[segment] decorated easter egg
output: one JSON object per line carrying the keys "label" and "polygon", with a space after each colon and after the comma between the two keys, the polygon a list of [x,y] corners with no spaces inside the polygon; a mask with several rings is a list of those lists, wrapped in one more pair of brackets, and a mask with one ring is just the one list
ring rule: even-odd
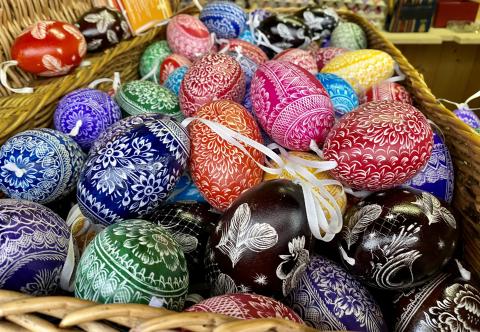
{"label": "decorated easter egg", "polygon": [[[257,150],[251,147],[245,147],[251,157],[222,138],[205,124],[199,121],[195,121],[188,127],[192,146],[189,166],[192,178],[205,199],[215,208],[222,211],[228,208],[233,201],[244,191],[261,182],[263,174],[262,170],[256,163],[264,164],[264,156]],[[238,133],[261,143],[261,137],[259,129],[253,117],[239,104],[226,100],[220,100],[206,104],[197,112],[196,117],[216,122],[233,130]]]}
{"label": "decorated easter egg", "polygon": [[54,295],[59,285],[59,279],[68,253],[70,232],[66,223],[59,216],[49,209],[39,204],[23,200],[7,199],[0,199],[0,251],[2,259],[0,263],[0,288],[35,295]]}
{"label": "decorated easter egg", "polygon": [[411,179],[405,182],[405,185],[424,191],[429,192],[438,198],[449,203],[452,201],[454,185],[454,172],[453,163],[448,148],[445,143],[443,136],[440,131],[433,131],[433,147],[431,155],[426,165]]}
{"label": "decorated easter egg", "polygon": [[367,49],[347,52],[339,55],[335,57],[326,64],[321,71],[323,73],[330,73],[335,74],[348,81],[359,95],[373,86],[389,78],[393,75],[395,62],[389,54],[379,50],[371,50]]}
{"label": "decorated easter egg", "polygon": [[359,105],[358,97],[351,85],[346,81],[340,77],[334,74],[324,73],[318,73],[316,76],[326,90],[332,102],[336,115],[340,117],[353,110]]}
{"label": "decorated easter egg", "polygon": [[185,66],[184,66],[174,70],[168,77],[164,84],[162,85],[178,96],[181,84],[182,81],[189,68]]}
{"label": "decorated easter egg", "polygon": [[40,21],[26,28],[15,40],[11,49],[11,55],[12,59],[18,62],[18,66],[25,71],[41,76],[58,76],[66,74],[78,66],[82,62],[87,50],[87,45],[85,39],[79,30],[73,25],[68,23],[56,21]]}
{"label": "decorated easter egg", "polygon": [[319,71],[323,69],[323,68],[327,63],[338,55],[342,54],[349,51],[350,50],[344,49],[346,48],[328,47],[323,47],[325,48],[320,48],[316,49],[313,53],[314,54],[317,65],[317,67]]}
{"label": "decorated easter egg", "polygon": [[237,55],[241,55],[248,58],[253,61],[258,65],[268,61],[268,57],[262,49],[255,45],[245,41],[238,39],[232,39],[228,41],[228,45],[221,46],[228,51],[237,53]]}
{"label": "decorated easter egg", "polygon": [[99,90],[86,88],[76,90],[64,96],[57,105],[54,116],[54,124],[56,129],[72,137],[84,150],[88,150],[93,142],[112,124],[121,119],[121,111],[119,107],[107,93]]}
{"label": "decorated easter egg", "polygon": [[255,43],[255,40],[253,35],[251,31],[250,32],[250,28],[247,23],[244,28],[242,33],[238,36],[238,39],[240,39],[253,44]]}
{"label": "decorated easter egg", "polygon": [[461,120],[468,125],[475,129],[480,129],[480,120],[478,116],[471,110],[467,108],[461,108],[454,111],[455,115]]}
{"label": "decorated easter egg", "polygon": [[85,157],[79,145],[70,137],[58,131],[50,129],[33,129],[16,134],[7,140],[5,144],[0,147],[0,190],[10,198],[23,199],[43,204],[50,202],[71,191],[75,188]]}
{"label": "decorated easter egg", "polygon": [[167,56],[160,66],[160,84],[164,84],[168,77],[174,70],[183,66],[189,67],[191,65],[191,61],[187,58],[182,55],[176,54],[172,54],[168,56]]}
{"label": "decorated easter egg", "polygon": [[385,81],[375,85],[368,89],[362,97],[362,103],[373,101],[387,100],[396,101],[400,101],[409,104],[413,104],[412,98],[409,92],[401,85],[397,83]]}
{"label": "decorated easter egg", "polygon": [[338,331],[342,330],[367,332],[374,331],[388,331],[382,312],[372,296],[364,286],[341,267],[332,261],[320,256],[313,256],[298,284],[289,295],[285,301],[291,308],[300,315],[307,325],[320,330],[329,331]]}
{"label": "decorated easter egg", "polygon": [[319,144],[323,143],[328,132],[334,124],[334,115],[333,106],[326,91],[318,80],[309,72],[291,63],[278,61],[270,61],[258,67],[252,80],[251,95],[253,108],[259,122],[268,135],[277,143],[289,149],[307,151],[312,139]]}
{"label": "decorated easter egg", "polygon": [[459,236],[459,230],[455,219],[448,206],[429,193],[407,188],[396,188],[390,190],[373,193],[348,210],[345,219],[346,226],[341,235],[339,247],[342,259],[347,270],[367,284],[373,287],[386,290],[397,290],[410,288],[423,284],[440,271],[453,255]]}
{"label": "decorated easter egg", "polygon": [[433,132],[425,116],[413,106],[401,102],[391,101],[379,101],[360,105],[356,110],[345,115],[334,126],[326,139],[323,149],[325,159],[338,162],[338,166],[330,172],[336,179],[354,189],[375,191],[385,189],[399,185],[412,178],[421,169],[425,166],[431,155],[433,144]]}
{"label": "decorated easter egg", "polygon": [[227,54],[234,58],[240,65],[245,77],[246,86],[246,90],[250,89],[251,80],[254,74],[258,67],[257,63],[246,56],[242,56],[240,53],[234,52],[228,52]]}
{"label": "decorated easter egg", "polygon": [[183,118],[183,115],[180,110],[177,96],[165,87],[150,81],[142,80],[137,80],[133,81],[130,81],[122,85],[115,96],[115,100],[126,115],[136,115],[146,113],[158,113],[170,116],[179,120]]}
{"label": "decorated easter egg", "polygon": [[206,54],[214,49],[214,42],[207,28],[197,17],[184,14],[180,14],[171,18],[167,28],[167,36],[168,44],[174,53],[180,54],[192,61]]}
{"label": "decorated easter egg", "polygon": [[185,172],[180,178],[177,183],[174,190],[169,196],[167,200],[168,203],[179,202],[185,202],[183,201],[193,202],[206,203],[206,201],[203,197],[193,181],[189,173]]}
{"label": "decorated easter egg", "polygon": [[85,216],[94,221],[105,225],[109,225],[120,220],[145,216],[154,210],[161,202],[166,200],[186,166],[190,151],[188,135],[184,128],[175,120],[160,116],[156,117],[150,114],[143,118],[139,116],[122,120],[107,130],[92,148],[81,174],[77,189],[77,196],[80,209]]}
{"label": "decorated easter egg", "polygon": [[298,323],[303,324],[302,319],[291,309],[280,302],[265,296],[254,294],[242,293],[244,294],[229,294],[213,297],[202,301],[186,309],[187,312],[211,312],[225,315],[241,319],[272,318],[279,318],[289,320]]}
{"label": "decorated easter egg", "polygon": [[187,72],[181,84],[179,96],[181,110],[186,116],[190,116],[194,115],[200,107],[213,100],[220,99],[231,100],[237,102],[241,102],[245,93],[245,76],[238,62],[229,55],[219,53],[217,54],[208,54],[194,63]]}
{"label": "decorated easter egg", "polygon": [[210,236],[205,257],[205,264],[207,268],[207,278],[212,288],[212,294],[217,295],[240,292],[252,292],[264,295],[282,297],[288,295],[297,284],[306,268],[310,257],[310,247],[313,243],[311,234],[308,224],[302,187],[288,180],[279,179],[264,182],[253,187],[241,195],[224,213],[217,226]]}
{"label": "decorated easter egg", "polygon": [[159,83],[160,66],[167,56],[169,56],[172,52],[167,41],[163,40],[159,41],[156,41],[149,45],[142,54],[140,58],[139,67],[139,72],[140,76],[145,78],[156,83]]}
{"label": "decorated easter egg", "polygon": [[199,15],[199,19],[203,22],[210,32],[215,33],[217,38],[227,39],[236,38],[241,34],[246,23],[246,15],[243,9],[233,2],[227,1],[220,1],[216,1],[210,2],[205,5]]}
{"label": "decorated easter egg", "polygon": [[318,73],[316,62],[312,54],[304,50],[300,49],[292,48],[294,49],[288,49],[283,51],[275,56],[274,60],[282,61],[286,61],[294,64],[304,69],[313,74]]}
{"label": "decorated easter egg", "polygon": [[311,38],[322,45],[329,41],[332,32],[337,26],[339,21],[339,17],[333,8],[324,8],[324,6],[309,6],[302,10],[299,11],[294,15],[303,20],[308,27],[310,32],[310,38]]}
{"label": "decorated easter egg", "polygon": [[365,33],[361,27],[355,23],[351,22],[341,22],[333,31],[331,35],[331,46],[354,50],[364,49],[367,48],[367,39]]}
{"label": "decorated easter egg", "polygon": [[480,331],[480,313],[477,306],[480,302],[480,289],[477,284],[472,281],[468,281],[455,275],[443,273],[438,275],[426,285],[409,291],[405,291],[394,300],[396,317],[394,331],[398,332],[431,331]]}
{"label": "decorated easter egg", "polygon": [[94,8],[86,13],[77,21],[76,25],[86,39],[87,45],[87,50],[90,52],[100,51],[113,46],[117,44],[121,41],[130,38],[131,35],[129,27],[127,22],[121,13],[110,8],[104,7]]}
{"label": "decorated easter egg", "polygon": [[183,252],[180,247],[170,234],[163,228],[151,222],[138,219],[130,219],[111,225],[98,234],[88,246],[78,264],[75,280],[75,297],[101,303],[133,303],[148,304],[152,301],[159,302],[166,308],[172,310],[182,310],[188,289],[189,277],[186,261]]}

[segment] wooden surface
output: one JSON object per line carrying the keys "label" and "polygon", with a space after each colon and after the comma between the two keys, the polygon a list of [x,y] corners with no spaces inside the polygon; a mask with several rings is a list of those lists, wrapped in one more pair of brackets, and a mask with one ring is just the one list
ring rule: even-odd
{"label": "wooden surface", "polygon": [[428,44],[441,44],[444,42],[454,42],[458,44],[467,45],[475,44],[476,45],[480,44],[480,33],[460,33],[449,30],[445,28],[431,28],[427,33],[400,33],[382,32],[383,35],[393,43],[397,45],[401,45],[406,44],[410,45],[415,44],[423,45]]}

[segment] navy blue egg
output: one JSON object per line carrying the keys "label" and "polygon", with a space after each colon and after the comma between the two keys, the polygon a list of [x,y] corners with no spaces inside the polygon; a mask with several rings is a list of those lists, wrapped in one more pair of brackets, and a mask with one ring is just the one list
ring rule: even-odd
{"label": "navy blue egg", "polygon": [[208,203],[201,194],[192,179],[189,173],[185,172],[180,178],[173,191],[168,198],[167,203],[182,202],[189,202]]}
{"label": "navy blue egg", "polygon": [[316,74],[317,79],[321,82],[330,97],[334,107],[336,115],[340,117],[350,112],[356,108],[359,104],[359,99],[351,85],[346,81],[335,74],[325,73]]}
{"label": "navy blue egg", "polygon": [[186,167],[190,152],[190,144],[187,132],[176,120],[160,115],[147,114],[127,118],[120,121],[108,129],[91,149],[78,183],[77,192],[77,197],[80,208],[85,217],[104,225],[109,225],[121,220],[133,218],[141,218],[150,213],[166,199],[175,186]]}
{"label": "navy blue egg", "polygon": [[185,75],[188,70],[188,66],[183,66],[176,69],[169,75],[167,79],[164,83],[163,86],[167,88],[171,91],[176,95],[178,96],[180,88],[181,82],[182,82]]}
{"label": "navy blue egg", "polygon": [[72,137],[84,150],[88,151],[91,145],[100,135],[104,131],[112,124],[121,119],[121,111],[119,107],[111,97],[106,93],[99,90],[86,88],[76,90],[64,96],[59,102],[54,115],[54,124],[56,129]]}
{"label": "navy blue egg", "polygon": [[19,133],[8,139],[0,149],[0,190],[11,198],[22,199],[43,204],[48,203],[74,190],[81,169],[85,159],[85,155],[78,144],[70,137],[58,131],[51,129],[34,129]]}
{"label": "navy blue egg", "polygon": [[424,168],[417,173],[414,177],[405,183],[405,185],[424,191],[428,192],[440,199],[449,203],[452,201],[454,186],[454,172],[453,163],[448,149],[441,134],[438,130],[433,130],[433,147],[431,156]]}
{"label": "navy blue egg", "polygon": [[205,24],[209,31],[215,33],[217,38],[228,39],[237,38],[243,31],[247,19],[244,10],[233,2],[223,1],[215,1],[207,4],[200,13],[199,19]]}

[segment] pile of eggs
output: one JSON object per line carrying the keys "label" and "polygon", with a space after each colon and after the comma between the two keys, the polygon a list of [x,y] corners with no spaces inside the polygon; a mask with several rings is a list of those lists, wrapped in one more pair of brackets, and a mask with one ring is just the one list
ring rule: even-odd
{"label": "pile of eggs", "polygon": [[[417,331],[419,326],[431,330],[480,330],[479,291],[464,269],[452,263],[460,244],[460,222],[449,207],[453,194],[453,164],[442,132],[417,109],[408,89],[393,81],[395,61],[388,53],[367,48],[368,42],[360,25],[342,21],[333,10],[310,6],[291,15],[275,15],[258,9],[248,15],[233,2],[215,1],[206,5],[198,17],[180,13],[169,21],[166,38],[148,45],[139,62],[140,79],[123,83],[114,96],[95,89],[79,89],[62,97],[54,115],[54,129],[35,129],[15,134],[0,149],[0,189],[9,199],[0,199],[0,287],[36,295],[56,294],[61,284],[71,284],[75,297],[103,303],[141,303],[176,310],[217,312],[241,319],[279,317],[322,330],[383,331]],[[78,224],[99,226],[90,238],[81,240],[86,246],[71,279],[63,281],[69,247],[69,225],[45,203],[64,216],[59,207],[70,206],[88,222]],[[325,197],[323,207],[312,206],[328,226],[339,213],[340,223],[326,243],[317,240],[319,231],[311,221],[312,197]],[[106,48],[113,37],[87,37],[89,50]],[[280,154],[274,161],[264,155],[267,144]],[[80,28],[94,21],[94,16],[84,16]],[[120,33],[124,23],[120,22],[112,28]],[[188,302],[187,298],[204,298],[196,303]],[[325,170],[318,165],[334,165]],[[301,169],[300,176],[290,170]]]}

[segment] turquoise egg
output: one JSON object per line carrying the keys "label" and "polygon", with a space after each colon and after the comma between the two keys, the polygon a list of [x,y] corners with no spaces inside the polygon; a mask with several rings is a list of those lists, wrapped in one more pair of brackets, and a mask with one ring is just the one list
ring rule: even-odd
{"label": "turquoise egg", "polygon": [[167,88],[176,95],[178,96],[180,88],[181,83],[185,75],[188,70],[188,66],[183,66],[179,68],[178,68],[171,73],[168,77],[163,86]]}
{"label": "turquoise egg", "polygon": [[334,74],[326,73],[319,73],[315,75],[320,82],[321,82],[330,97],[335,110],[336,115],[340,117],[350,112],[356,108],[359,104],[359,99],[351,85],[345,80]]}

